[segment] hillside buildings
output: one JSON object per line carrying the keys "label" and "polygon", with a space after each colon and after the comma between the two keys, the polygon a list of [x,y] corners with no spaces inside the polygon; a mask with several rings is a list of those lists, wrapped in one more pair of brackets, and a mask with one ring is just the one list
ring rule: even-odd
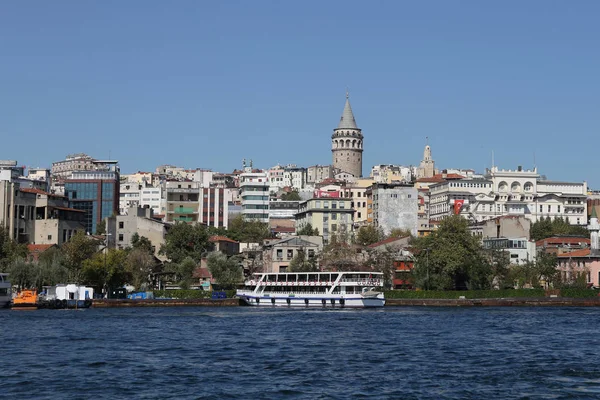
{"label": "hillside buildings", "polygon": [[407,184],[387,184],[377,183],[372,185],[367,192],[367,196],[372,199],[372,212],[374,225],[388,235],[395,229],[401,229],[410,231],[413,236],[417,236],[418,220],[418,194],[417,190],[413,185]]}
{"label": "hillside buildings", "polygon": [[573,225],[585,225],[587,221],[587,183],[561,182],[542,180],[536,169],[530,170],[524,170],[520,167],[515,170],[503,170],[493,167],[486,175],[484,179],[479,178],[448,180],[429,186],[430,192],[430,219],[439,220],[449,215],[460,214],[474,222],[482,221],[504,215],[522,215],[535,222],[544,217],[556,218],[561,217]]}
{"label": "hillside buildings", "polygon": [[340,235],[346,239],[350,238],[354,231],[354,227],[353,220],[354,210],[351,206],[352,201],[348,198],[342,198],[339,191],[337,192],[320,192],[316,193],[314,198],[300,203],[299,207],[299,211],[296,215],[296,231],[300,230],[309,224],[314,228],[318,229],[319,233],[322,237],[325,244],[329,243],[332,235]]}

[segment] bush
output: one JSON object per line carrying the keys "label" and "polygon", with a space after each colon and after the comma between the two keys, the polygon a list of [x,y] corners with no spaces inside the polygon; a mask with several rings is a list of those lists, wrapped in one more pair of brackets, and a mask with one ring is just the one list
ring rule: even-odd
{"label": "bush", "polygon": [[600,292],[596,290],[592,289],[583,289],[569,288],[561,289],[560,292],[561,297],[574,298],[589,298],[598,297]]}
{"label": "bush", "polygon": [[[212,291],[197,290],[189,289],[191,290],[178,289],[173,290],[156,290],[153,292],[155,298],[162,298],[185,299],[210,299],[212,295]],[[228,290],[225,291],[227,298],[232,298],[235,294],[235,290]]]}
{"label": "bush", "polygon": [[385,294],[386,299],[392,299],[396,298],[401,299],[458,299],[461,295],[468,299],[499,298],[514,298],[525,297],[529,298],[544,297],[545,293],[543,289],[506,289],[504,290],[482,290],[460,291],[421,291],[399,290],[386,291]]}

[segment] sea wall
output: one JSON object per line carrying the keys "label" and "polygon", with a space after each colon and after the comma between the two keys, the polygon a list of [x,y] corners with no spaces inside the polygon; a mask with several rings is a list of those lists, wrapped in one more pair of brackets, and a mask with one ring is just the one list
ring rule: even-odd
{"label": "sea wall", "polygon": [[501,298],[493,299],[491,298],[481,299],[402,299],[398,298],[394,299],[386,299],[386,306],[417,306],[440,307],[464,307],[485,306],[489,307],[508,306],[563,306],[586,307],[593,307],[600,306],[600,298],[574,298],[552,297],[540,297],[538,298]]}
{"label": "sea wall", "polygon": [[97,299],[93,300],[92,307],[97,308],[130,307],[155,307],[178,306],[200,306],[225,307],[240,306],[240,300],[236,298],[228,298],[226,299],[142,299],[138,300],[126,299]]}

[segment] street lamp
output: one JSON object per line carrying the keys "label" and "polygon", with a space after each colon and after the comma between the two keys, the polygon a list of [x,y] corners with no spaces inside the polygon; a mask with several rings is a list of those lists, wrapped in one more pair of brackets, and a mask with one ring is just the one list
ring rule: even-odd
{"label": "street lamp", "polygon": [[105,297],[107,298],[108,296],[107,281],[106,283],[107,277],[107,268],[106,270],[107,264],[107,254],[108,250],[109,238],[112,234],[111,233],[107,233],[106,232],[105,237],[104,260],[104,282],[103,289],[105,293]]}

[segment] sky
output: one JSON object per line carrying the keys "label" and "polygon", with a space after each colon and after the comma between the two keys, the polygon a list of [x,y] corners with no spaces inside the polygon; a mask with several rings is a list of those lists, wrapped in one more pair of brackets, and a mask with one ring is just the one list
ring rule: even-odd
{"label": "sky", "polygon": [[379,164],[419,165],[427,137],[437,168],[470,168],[482,173],[493,164],[506,169],[538,167],[538,171],[552,180],[587,182],[591,188],[600,189],[600,178],[594,165],[600,143],[600,51],[600,1],[509,0],[500,2],[464,1],[318,1],[219,0],[215,1],[93,0],[0,2],[0,159],[17,159],[20,165],[46,167],[72,153],[84,152],[94,157],[119,159],[122,172],[152,171],[161,163],[226,172],[241,167],[242,159],[252,159],[255,167],[268,168],[278,163],[305,166],[331,163],[331,135],[341,116],[347,87],[356,120],[364,135],[363,173],[368,176],[371,166]]}

